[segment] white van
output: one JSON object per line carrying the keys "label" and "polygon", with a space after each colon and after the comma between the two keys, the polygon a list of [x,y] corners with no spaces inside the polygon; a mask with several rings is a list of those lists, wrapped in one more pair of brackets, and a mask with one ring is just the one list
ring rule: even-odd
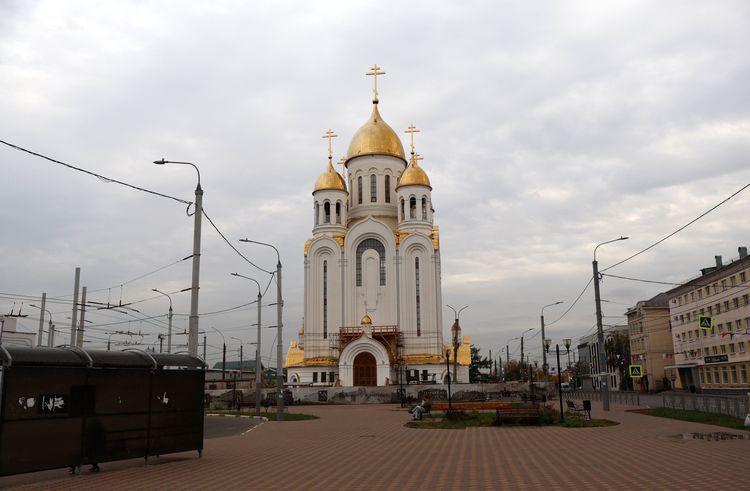
{"label": "white van", "polygon": [[560,385],[562,391],[570,391],[571,389],[571,387],[569,382],[562,382]]}

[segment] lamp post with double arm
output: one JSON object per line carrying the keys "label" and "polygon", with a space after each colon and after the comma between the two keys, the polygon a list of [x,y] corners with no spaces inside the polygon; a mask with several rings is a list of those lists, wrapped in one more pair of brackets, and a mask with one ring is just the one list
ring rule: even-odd
{"label": "lamp post with double arm", "polygon": [[260,283],[256,280],[252,278],[235,272],[230,275],[250,280],[256,284],[258,288],[258,292],[256,301],[257,305],[257,338],[256,345],[255,368],[255,408],[256,416],[260,416],[260,406],[261,396],[262,378],[261,359],[260,355],[261,351],[261,307],[262,295]]}
{"label": "lamp post with double arm", "polygon": [[564,303],[562,301],[558,301],[553,303],[546,305],[541,308],[540,321],[541,319],[541,333],[543,348],[543,370],[545,381],[546,383],[548,374],[547,351],[544,346],[545,340],[545,330],[544,309],[546,308]]}

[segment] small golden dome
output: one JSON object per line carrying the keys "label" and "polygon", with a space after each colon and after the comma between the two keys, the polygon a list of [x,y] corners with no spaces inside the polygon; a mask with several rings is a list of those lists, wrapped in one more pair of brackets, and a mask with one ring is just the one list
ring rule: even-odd
{"label": "small golden dome", "polygon": [[298,330],[298,334],[300,335],[304,335],[304,326],[303,326]]}
{"label": "small golden dome", "polygon": [[411,163],[407,167],[402,174],[395,189],[403,186],[412,185],[419,185],[428,187],[431,189],[430,181],[425,171],[418,165],[416,160],[412,159]]}
{"label": "small golden dome", "polygon": [[345,180],[334,168],[330,160],[329,161],[327,170],[317,179],[313,193],[323,190],[338,190],[347,192]]}
{"label": "small golden dome", "polygon": [[361,320],[361,325],[372,325],[372,321],[369,315],[366,313]]}
{"label": "small golden dome", "polygon": [[366,123],[359,128],[352,139],[347,152],[347,160],[363,155],[390,155],[400,158],[405,161],[405,155],[402,143],[395,132],[382,118],[379,113],[377,102],[374,102],[372,114]]}

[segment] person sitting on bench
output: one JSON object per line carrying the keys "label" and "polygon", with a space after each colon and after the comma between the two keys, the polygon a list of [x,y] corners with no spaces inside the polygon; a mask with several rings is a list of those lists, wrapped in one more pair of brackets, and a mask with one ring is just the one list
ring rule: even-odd
{"label": "person sitting on bench", "polygon": [[421,403],[413,408],[412,412],[413,414],[413,420],[423,420],[423,413],[427,411],[428,399],[425,397],[423,397]]}

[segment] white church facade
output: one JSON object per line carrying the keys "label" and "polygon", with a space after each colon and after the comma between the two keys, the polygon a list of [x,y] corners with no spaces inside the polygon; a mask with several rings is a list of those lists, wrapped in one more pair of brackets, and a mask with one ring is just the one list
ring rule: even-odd
{"label": "white church facade", "polygon": [[[411,134],[411,151],[408,161],[397,133],[380,116],[376,77],[380,74],[377,64],[369,74],[376,78],[372,112],[367,121],[354,135],[343,160],[345,177],[338,173],[332,162],[331,139],[336,136],[329,129],[329,155],[326,169],[316,182],[313,192],[312,238],[304,245],[304,322],[297,341],[291,342],[286,359],[287,383],[351,386],[382,386],[402,382],[443,383],[449,375],[445,356],[453,357],[452,345],[443,342],[440,247],[439,230],[435,225],[430,179],[419,164],[420,156],[414,152],[413,134],[418,131],[412,124],[406,132]],[[467,337],[458,349],[458,382],[468,382],[469,342]]]}

